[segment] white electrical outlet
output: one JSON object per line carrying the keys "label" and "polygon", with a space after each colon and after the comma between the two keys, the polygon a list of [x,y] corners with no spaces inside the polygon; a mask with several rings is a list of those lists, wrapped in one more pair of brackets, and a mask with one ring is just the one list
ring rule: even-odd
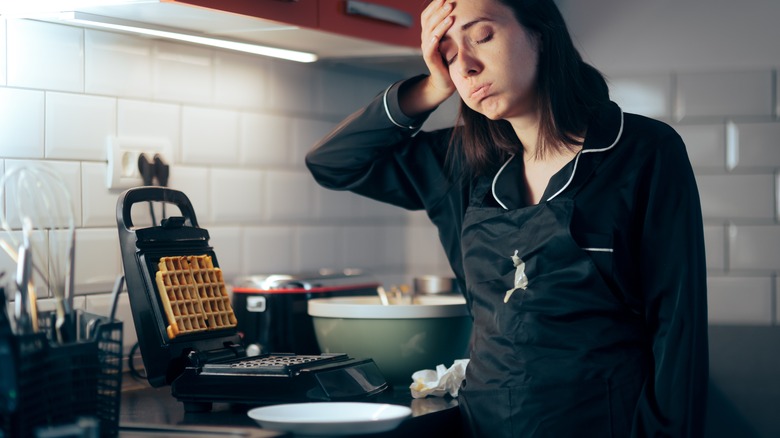
{"label": "white electrical outlet", "polygon": [[144,185],[138,166],[138,160],[143,152],[151,161],[156,153],[168,164],[172,164],[173,149],[169,141],[163,138],[140,138],[118,137],[108,137],[107,152],[108,161],[106,182],[109,189],[125,189]]}

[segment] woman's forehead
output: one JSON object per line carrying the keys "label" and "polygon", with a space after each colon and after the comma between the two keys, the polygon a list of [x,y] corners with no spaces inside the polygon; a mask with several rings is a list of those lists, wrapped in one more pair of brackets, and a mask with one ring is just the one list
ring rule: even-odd
{"label": "woman's forehead", "polygon": [[505,23],[509,20],[514,21],[514,16],[512,10],[496,0],[452,0],[454,1],[447,1],[455,6],[451,15],[454,19],[453,26],[449,29],[448,34],[456,33],[466,31],[474,25],[481,22],[488,22]]}

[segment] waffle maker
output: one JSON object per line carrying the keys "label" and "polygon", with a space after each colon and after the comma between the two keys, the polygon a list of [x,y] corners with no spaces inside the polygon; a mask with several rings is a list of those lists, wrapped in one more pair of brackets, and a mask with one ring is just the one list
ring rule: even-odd
{"label": "waffle maker", "polygon": [[[172,395],[183,404],[186,412],[210,411],[213,402],[222,402],[255,405],[315,401],[358,400],[371,398],[389,386],[372,359],[354,359],[345,354],[300,355],[293,353],[273,353],[248,357],[235,325],[170,336],[163,300],[155,280],[161,258],[189,256],[210,256],[214,269],[218,270],[217,258],[209,242],[208,230],[199,227],[191,203],[183,192],[160,187],[140,187],[127,190],[119,196],[117,207],[117,222],[126,283],[141,354],[149,383],[155,387],[171,385]],[[176,205],[182,216],[165,217],[160,224],[145,228],[133,227],[130,207],[141,202],[159,202]]]}

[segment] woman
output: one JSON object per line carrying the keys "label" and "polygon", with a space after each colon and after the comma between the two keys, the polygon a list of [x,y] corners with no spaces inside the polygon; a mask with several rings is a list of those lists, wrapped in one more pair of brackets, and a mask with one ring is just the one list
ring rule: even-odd
{"label": "woman", "polygon": [[[661,122],[623,112],[609,98],[605,79],[579,57],[553,0],[433,0],[422,13],[422,52],[430,74],[395,83],[366,107],[349,117],[308,154],[306,163],[318,182],[325,187],[347,190],[409,209],[425,209],[436,226],[453,270],[463,287],[474,323],[469,363],[458,403],[471,436],[548,437],[702,436],[708,369],[705,265],[701,211],[696,185],[683,142],[674,130]],[[432,132],[418,131],[426,116],[456,91],[462,100],[459,126]]]}

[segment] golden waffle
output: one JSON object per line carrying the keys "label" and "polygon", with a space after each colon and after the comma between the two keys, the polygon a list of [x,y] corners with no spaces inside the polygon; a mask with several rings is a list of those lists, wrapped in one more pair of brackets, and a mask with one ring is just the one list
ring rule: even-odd
{"label": "golden waffle", "polygon": [[238,324],[231,306],[221,269],[214,267],[211,257],[207,255],[199,256],[182,256],[164,257],[160,259],[156,276],[156,281],[168,321],[167,332],[171,340],[178,335],[234,327]]}

